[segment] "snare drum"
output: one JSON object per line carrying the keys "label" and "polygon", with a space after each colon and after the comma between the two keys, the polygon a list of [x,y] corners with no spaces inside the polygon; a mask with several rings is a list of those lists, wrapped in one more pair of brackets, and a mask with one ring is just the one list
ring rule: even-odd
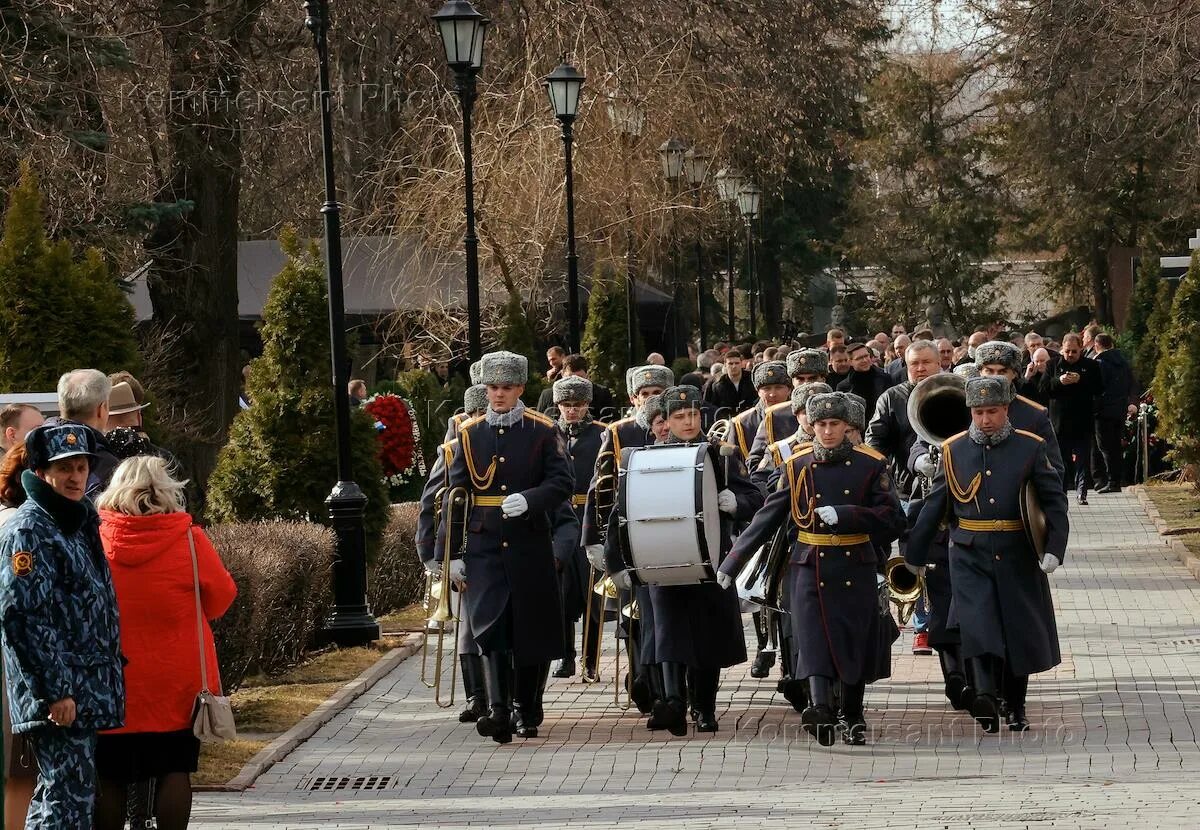
{"label": "snare drum", "polygon": [[648,585],[687,585],[713,580],[719,563],[721,536],[718,506],[718,465],[720,460],[714,447],[706,442],[695,445],[659,445],[629,449],[624,451],[619,474],[617,508],[622,554],[636,581]]}

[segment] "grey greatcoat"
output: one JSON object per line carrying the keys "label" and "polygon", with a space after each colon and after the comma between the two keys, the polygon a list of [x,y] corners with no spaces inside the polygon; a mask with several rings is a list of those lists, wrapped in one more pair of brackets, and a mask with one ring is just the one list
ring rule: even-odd
{"label": "grey greatcoat", "polygon": [[757,429],[747,459],[747,468],[752,472],[757,469],[771,444],[793,435],[799,428],[799,421],[792,408],[790,400],[768,407]]}
{"label": "grey greatcoat", "polygon": [[[715,581],[685,586],[650,586],[646,589],[652,609],[653,662],[675,662],[699,669],[723,668],[739,664],[747,659],[739,600],[735,589],[722,589]],[[720,513],[722,558],[730,548],[734,524],[748,521],[763,502],[763,494],[749,479],[739,455],[735,452],[728,456],[718,456],[718,489],[730,489],[738,499],[735,515]],[[611,521],[608,542],[610,548],[620,545],[615,516]],[[641,624],[647,625],[644,613]]]}
{"label": "grey greatcoat", "polygon": [[[890,646],[896,632],[889,613],[880,611],[878,579],[879,563],[878,547],[892,543],[904,527],[904,519],[884,457],[867,446],[856,446],[844,460],[817,462],[811,446],[805,446],[786,460],[778,486],[736,542],[720,570],[732,576],[778,527],[789,522],[789,533],[794,535],[788,577],[788,600],[797,659],[794,675],[798,680],[816,675],[838,679],[848,684],[868,683],[890,675]],[[835,527],[825,526],[813,511],[822,506],[835,506],[839,518]]]}
{"label": "grey greatcoat", "polygon": [[[545,416],[526,409],[519,423],[506,427],[493,426],[483,415],[463,422],[448,473],[449,487],[466,486],[474,500],[467,522],[465,555],[467,584],[466,603],[472,629],[482,653],[513,650],[516,666],[539,664],[563,657],[565,651],[558,580],[551,534],[555,513],[573,493],[573,474],[559,428]],[[498,504],[512,493],[525,496],[529,508],[523,515],[506,519]],[[439,544],[444,544],[445,522],[439,533]]]}
{"label": "grey greatcoat", "polygon": [[[1069,531],[1066,501],[1058,475],[1048,457],[1046,441],[1032,433],[1018,430],[993,447],[976,443],[966,431],[943,443],[941,471],[912,531],[906,557],[914,565],[928,564],[932,541],[943,525],[949,530],[949,560],[952,597],[948,625],[959,628],[964,659],[989,654],[1006,659],[1013,674],[1020,676],[1046,671],[1061,661],[1050,587],[1023,530],[1005,530],[1006,524],[984,529],[987,523],[1020,521],[1020,496],[1023,482],[1032,482],[1045,515],[1049,532],[1046,551],[1063,560]],[[971,529],[963,524],[982,521]]]}

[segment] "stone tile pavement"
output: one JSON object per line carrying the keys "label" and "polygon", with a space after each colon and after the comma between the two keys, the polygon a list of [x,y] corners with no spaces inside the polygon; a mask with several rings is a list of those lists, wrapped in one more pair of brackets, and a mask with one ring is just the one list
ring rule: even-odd
{"label": "stone tile pavement", "polygon": [[418,679],[419,660],[403,663],[244,793],[198,796],[192,827],[261,829],[457,827],[668,826],[683,821],[689,826],[924,827],[1110,827],[1124,821],[1160,828],[1200,826],[1200,588],[1162,542],[1132,494],[1094,496],[1089,507],[1072,507],[1072,536],[1066,565],[1051,577],[1065,662],[1031,681],[1029,714],[1035,729],[1024,735],[983,736],[967,717],[947,710],[935,657],[913,657],[908,632],[896,646],[893,677],[867,690],[868,721],[873,733],[870,746],[821,748],[799,729],[797,716],[768,681],[749,678],[747,665],[725,672],[719,705],[722,730],[714,736],[680,738],[648,733],[636,714],[616,707],[611,684],[587,686],[575,680],[551,680],[540,738],[499,747],[436,706]]}

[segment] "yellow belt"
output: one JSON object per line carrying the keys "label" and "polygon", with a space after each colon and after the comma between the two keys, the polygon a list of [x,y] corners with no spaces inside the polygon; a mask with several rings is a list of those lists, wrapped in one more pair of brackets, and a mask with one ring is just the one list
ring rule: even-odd
{"label": "yellow belt", "polygon": [[585,506],[587,498],[587,493],[581,493],[579,494],[573,494],[571,498],[571,502],[573,506]]}
{"label": "yellow belt", "polygon": [[800,531],[797,536],[798,541],[806,544],[822,546],[851,546],[870,542],[870,536],[866,534],[843,535],[835,534],[819,534]]}
{"label": "yellow belt", "polygon": [[500,507],[506,496],[474,496],[472,499],[472,505],[478,507]]}
{"label": "yellow belt", "polygon": [[958,519],[959,528],[974,532],[1011,532],[1024,530],[1024,526],[1021,520],[1005,520],[1001,519],[987,520]]}

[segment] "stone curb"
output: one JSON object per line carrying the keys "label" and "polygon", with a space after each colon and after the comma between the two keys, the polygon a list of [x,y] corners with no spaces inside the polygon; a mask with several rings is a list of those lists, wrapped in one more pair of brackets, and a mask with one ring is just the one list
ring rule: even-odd
{"label": "stone curb", "polygon": [[[1184,566],[1194,578],[1200,580],[1200,558],[1190,550],[1179,538],[1172,536],[1164,536],[1164,542],[1176,555]],[[1163,520],[1156,506],[1145,491],[1145,485],[1137,485],[1133,490],[1148,516],[1156,527],[1160,535],[1164,534],[1170,529],[1168,524]]]}
{"label": "stone curb", "polygon": [[235,777],[225,784],[206,787],[196,787],[196,791],[225,792],[239,792],[250,788],[258,777],[284,758],[402,662],[419,651],[423,638],[421,633],[408,634],[400,646],[389,652],[356,678],[343,686],[308,715],[269,744],[247,762]]}

